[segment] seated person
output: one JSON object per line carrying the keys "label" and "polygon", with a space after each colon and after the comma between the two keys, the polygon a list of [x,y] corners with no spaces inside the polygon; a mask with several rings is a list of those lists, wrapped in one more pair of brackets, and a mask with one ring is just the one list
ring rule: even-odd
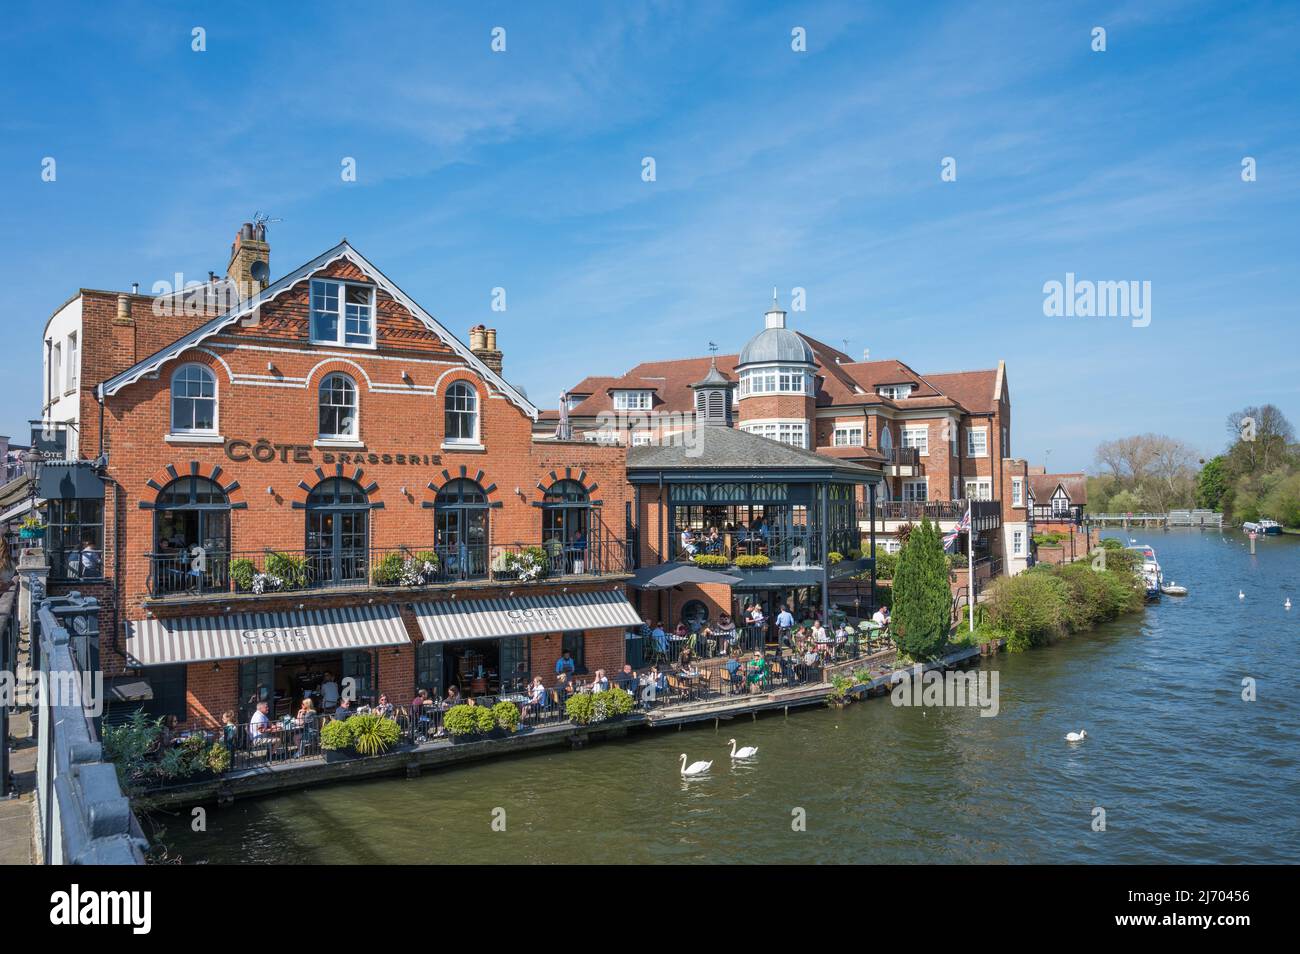
{"label": "seated person", "polygon": [[352,706],[350,699],[344,697],[339,703],[333,715],[336,720],[345,720],[356,713]]}
{"label": "seated person", "polygon": [[590,692],[601,692],[610,689],[610,683],[603,669],[598,669],[590,688]]}
{"label": "seated person", "polygon": [[453,684],[449,689],[447,695],[442,703],[442,708],[445,710],[460,704],[464,701],[461,696],[457,686]]}
{"label": "seated person", "polygon": [[393,717],[394,706],[390,703],[386,694],[381,694],[377,704],[372,711],[384,717],[389,718]]}
{"label": "seated person", "polygon": [[680,539],[680,547],[683,553],[689,558],[695,556],[697,549],[693,532],[690,528],[686,528],[681,532]]}
{"label": "seated person", "polygon": [[889,615],[888,608],[881,605],[873,616],[873,621],[882,626],[886,625],[889,621]]}
{"label": "seated person", "polygon": [[89,536],[83,539],[83,545],[79,555],[79,576],[83,578],[90,578],[102,576],[102,558],[100,553]]}
{"label": "seated person", "polygon": [[265,701],[261,701],[257,705],[249,724],[249,742],[251,746],[268,746],[273,741],[269,733],[271,722],[268,714],[270,705]]}
{"label": "seated person", "polygon": [[731,653],[725,666],[729,681],[734,685],[738,684],[740,680],[739,672],[740,674],[741,664],[738,656],[735,652]]}
{"label": "seated person", "polygon": [[630,664],[625,663],[620,673],[616,678],[616,682],[618,687],[630,692],[634,692],[638,685],[638,680],[635,672],[633,668]]}
{"label": "seated person", "polygon": [[528,700],[521,708],[521,719],[539,712],[545,708],[547,702],[546,691],[542,677],[535,677],[531,685]]}

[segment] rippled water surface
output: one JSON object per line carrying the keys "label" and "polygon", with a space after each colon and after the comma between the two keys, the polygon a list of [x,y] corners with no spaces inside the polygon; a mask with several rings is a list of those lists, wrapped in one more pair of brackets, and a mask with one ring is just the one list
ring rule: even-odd
{"label": "rippled water surface", "polygon": [[[1168,598],[1137,616],[1039,650],[985,662],[999,673],[1000,715],[982,719],[975,710],[897,708],[880,698],[839,711],[814,710],[676,731],[638,734],[628,741],[439,771],[415,780],[388,779],[300,792],[208,810],[208,832],[192,833],[180,818],[168,824],[166,839],[185,861],[379,864],[458,861],[589,862],[1285,862],[1300,862],[1300,707],[1295,653],[1300,647],[1300,537],[1262,539],[1252,557],[1240,533],[1132,531],[1156,547],[1166,574],[1192,590],[1188,598]],[[709,776],[684,782],[677,772],[679,753],[715,762]],[[725,741],[732,736],[761,750],[751,764],[731,766]],[[1244,677],[1258,680],[1258,702],[1241,701]],[[1083,745],[1067,745],[1062,735],[1084,727],[1090,736]],[[1094,807],[1106,809],[1107,831],[1091,831]],[[495,808],[505,809],[506,833],[490,830]],[[792,832],[792,811],[806,811],[807,831]]]}

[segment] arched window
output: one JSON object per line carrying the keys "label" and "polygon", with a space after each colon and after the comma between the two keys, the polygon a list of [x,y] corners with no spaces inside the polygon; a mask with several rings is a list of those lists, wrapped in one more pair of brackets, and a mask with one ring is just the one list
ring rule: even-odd
{"label": "arched window", "polygon": [[463,477],[448,482],[439,490],[435,499],[435,548],[439,556],[441,569],[452,578],[467,579],[484,577],[487,571],[488,519],[488,505],[486,493],[477,482]]}
{"label": "arched window", "polygon": [[543,496],[542,509],[542,533],[543,545],[549,555],[554,572],[579,573],[587,572],[589,562],[588,541],[590,505],[589,496],[584,486],[576,480],[562,479],[553,483]]}
{"label": "arched window", "polygon": [[477,443],[479,435],[478,420],[478,401],[477,392],[468,382],[457,381],[448,388],[445,398],[445,441],[452,443]]}
{"label": "arched window", "polygon": [[307,497],[306,556],[309,582],[319,585],[332,585],[367,582],[369,574],[368,524],[369,505],[367,493],[359,484],[347,478],[333,477],[320,481]]}
{"label": "arched window", "polygon": [[213,372],[202,364],[186,364],[177,369],[172,378],[171,387],[171,431],[178,434],[191,433],[215,433],[217,417],[216,382]]}
{"label": "arched window", "polygon": [[215,482],[204,477],[186,476],[172,481],[159,491],[154,507],[154,550],[151,558],[152,590],[155,595],[193,591],[228,589],[229,584],[230,540],[230,505],[226,492]]}
{"label": "arched window", "polygon": [[324,439],[356,438],[358,431],[358,399],[356,385],[350,377],[341,373],[331,373],[322,380],[319,390],[319,438]]}

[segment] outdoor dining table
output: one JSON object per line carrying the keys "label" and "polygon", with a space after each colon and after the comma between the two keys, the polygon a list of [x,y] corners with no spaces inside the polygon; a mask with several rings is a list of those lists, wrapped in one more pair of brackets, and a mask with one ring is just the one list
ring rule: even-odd
{"label": "outdoor dining table", "polygon": [[498,698],[502,701],[506,701],[521,705],[525,704],[529,701],[529,697],[525,695],[515,693],[517,694],[511,694],[503,695]]}

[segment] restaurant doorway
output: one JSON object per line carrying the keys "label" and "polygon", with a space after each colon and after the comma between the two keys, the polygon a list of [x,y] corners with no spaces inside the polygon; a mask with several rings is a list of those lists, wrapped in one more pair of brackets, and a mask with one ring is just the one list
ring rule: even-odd
{"label": "restaurant doorway", "polygon": [[502,637],[466,641],[422,644],[417,659],[417,688],[427,689],[435,700],[444,698],[452,685],[456,686],[462,698],[524,691],[533,676],[528,637]]}
{"label": "restaurant doorway", "polygon": [[317,713],[326,712],[323,686],[331,678],[341,693],[351,691],[354,706],[373,704],[376,700],[373,677],[376,667],[373,651],[346,651],[340,652],[258,657],[239,661],[240,722],[248,723],[259,701],[267,701],[272,719],[296,714],[304,697],[311,698]]}

